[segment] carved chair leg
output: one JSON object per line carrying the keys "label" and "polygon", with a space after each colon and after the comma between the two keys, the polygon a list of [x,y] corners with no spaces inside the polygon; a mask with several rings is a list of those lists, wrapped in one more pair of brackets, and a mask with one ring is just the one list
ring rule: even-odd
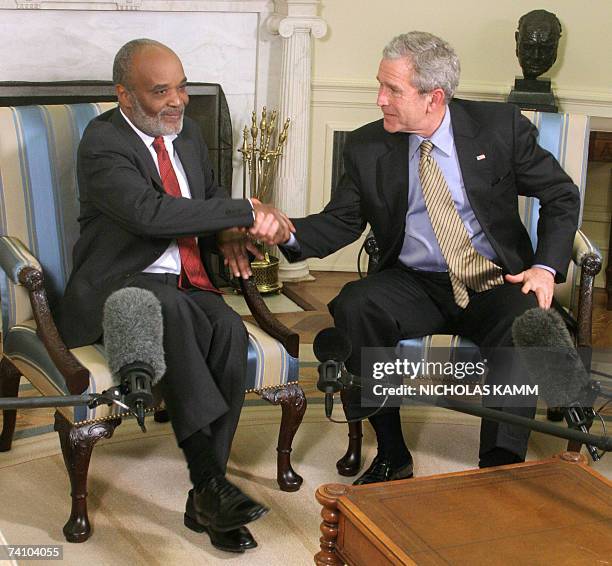
{"label": "carved chair leg", "polygon": [[168,412],[166,408],[162,409],[156,409],[154,413],[154,421],[158,423],[163,423],[168,422],[170,421],[170,417]]}
{"label": "carved chair leg", "polygon": [[281,491],[298,491],[304,479],[294,471],[291,465],[290,456],[292,449],[292,441],[302,420],[306,409],[307,403],[304,393],[301,387],[293,384],[277,389],[261,391],[262,398],[275,405],[281,404],[282,414],[277,451],[277,481]]}
{"label": "carved chair leg", "polygon": [[[0,362],[0,397],[17,397],[18,395],[21,374],[9,360],[4,356]],[[3,424],[2,433],[0,437],[0,452],[11,450],[16,421],[16,410],[3,410]]]}
{"label": "carved chair leg", "polygon": [[70,424],[61,413],[55,412],[55,429],[59,434],[62,451],[66,467],[69,475],[71,486],[72,507],[70,518],[64,526],[63,531],[67,541],[76,543],[86,541],[91,534],[91,528],[88,517],[87,506],[87,479],[91,453],[96,442],[102,438],[110,438],[113,434],[115,427],[121,423],[121,419],[119,418],[77,426]]}
{"label": "carved chair leg", "polygon": [[[348,424],[349,432],[349,441],[346,453],[342,458],[337,461],[336,466],[338,473],[343,476],[353,476],[357,474],[361,467],[362,429],[362,421],[357,421]],[[344,390],[342,390],[341,397],[344,405],[345,401]]]}
{"label": "carved chair leg", "polygon": [[583,444],[577,441],[568,441],[567,449],[567,452],[571,452],[580,453]]}
{"label": "carved chair leg", "polygon": [[547,419],[554,422],[559,422],[563,421],[564,417],[562,409],[558,407],[548,407],[547,410]]}

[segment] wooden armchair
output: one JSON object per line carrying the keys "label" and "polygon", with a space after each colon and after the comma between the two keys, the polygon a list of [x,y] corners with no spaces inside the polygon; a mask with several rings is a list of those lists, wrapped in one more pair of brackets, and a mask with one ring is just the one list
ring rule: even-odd
{"label": "wooden armchair", "polygon": [[[83,129],[92,118],[114,105],[110,102],[45,104],[45,100],[70,102],[77,94],[81,102],[90,93],[93,100],[99,100],[97,85],[92,89],[76,85],[0,85],[0,100],[10,100],[11,106],[0,106],[0,278],[3,350],[0,363],[0,397],[16,397],[22,375],[43,395],[50,396],[101,392],[112,385],[112,376],[106,363],[103,347],[97,344],[69,350],[63,343],[52,318],[51,307],[62,292],[70,272],[72,247],[78,234],[78,190],[75,171],[76,151]],[[241,281],[243,295],[258,325],[246,323],[249,334],[247,392],[256,392],[268,401],[283,408],[278,443],[277,480],[281,490],[294,491],[300,488],[303,479],[292,469],[290,458],[292,441],[306,409],[306,401],[299,383],[299,337],[277,321],[268,309],[252,281]],[[92,409],[86,407],[60,408],[55,412],[55,429],[59,434],[63,455],[71,483],[72,511],[63,531],[69,542],[83,542],[92,534],[87,512],[87,474],[92,450],[98,439],[111,437],[123,416],[116,408],[102,405]],[[0,439],[0,451],[10,450],[16,422],[16,410],[6,410],[3,414],[3,427]],[[34,99],[39,105],[15,106],[20,100],[31,103]]]}
{"label": "wooden armchair", "polygon": [[[582,360],[589,365],[592,336],[593,285],[595,277],[602,267],[602,255],[580,229],[575,236],[573,254],[566,282],[555,287],[555,297],[576,320],[575,328],[571,329],[583,357],[586,351],[588,359]],[[581,226],[586,184],[587,155],[589,135],[589,121],[587,116],[574,114],[558,114],[524,111],[525,115],[532,121],[539,131],[538,141],[541,146],[551,152],[578,186],[580,191],[581,205],[579,224]],[[465,348],[473,351],[478,349],[474,343],[464,337],[449,335],[436,335],[399,341],[398,348],[406,352],[419,352],[419,357],[427,358],[427,350],[433,347],[448,349],[449,355],[454,356],[456,348]],[[351,476],[357,474],[361,465],[362,422],[349,423],[349,445],[345,455],[336,463],[340,475]],[[537,224],[539,216],[539,204],[536,198],[519,197],[520,215],[530,235],[534,248],[537,242]],[[570,441],[568,450],[580,451],[580,446]],[[370,249],[376,249],[376,242],[369,244]],[[579,276],[579,286],[576,294],[576,283]]]}

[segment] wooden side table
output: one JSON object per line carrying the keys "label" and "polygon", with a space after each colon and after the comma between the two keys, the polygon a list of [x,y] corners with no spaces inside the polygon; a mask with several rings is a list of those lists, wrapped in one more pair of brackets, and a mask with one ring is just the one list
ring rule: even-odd
{"label": "wooden side table", "polygon": [[428,566],[449,565],[565,564],[574,566],[609,562],[612,555],[612,483],[588,467],[585,458],[575,453],[566,453],[550,460],[362,486],[326,484],[318,489],[316,497],[322,505],[321,550],[314,558],[318,566],[373,566],[415,564]]}

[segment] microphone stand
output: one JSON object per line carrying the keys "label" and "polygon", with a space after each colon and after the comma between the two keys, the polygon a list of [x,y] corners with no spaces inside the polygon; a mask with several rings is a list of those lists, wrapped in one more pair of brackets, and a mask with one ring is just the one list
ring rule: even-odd
{"label": "microphone stand", "polygon": [[[583,387],[576,401],[566,407],[562,407],[563,414],[569,428],[588,433],[594,419],[597,415],[593,408],[597,397],[602,394],[600,382],[595,380],[591,379]],[[600,457],[596,447],[591,444],[587,443],[586,446],[593,461],[599,461]]]}
{"label": "microphone stand", "polygon": [[568,440],[575,441],[585,445],[599,448],[605,451],[612,451],[612,438],[599,436],[572,428],[564,429],[556,425],[507,413],[479,405],[446,397],[422,397],[413,400],[416,402],[434,405],[490,420],[521,426],[533,430]]}
{"label": "microphone stand", "polygon": [[115,386],[100,393],[81,395],[51,396],[27,398],[20,398],[14,397],[0,398],[0,410],[14,410],[28,408],[53,408],[71,406],[86,406],[91,409],[103,404],[110,405],[115,404],[135,416],[143,432],[147,432],[144,423],[144,412],[137,411],[123,402],[126,392],[122,386]]}

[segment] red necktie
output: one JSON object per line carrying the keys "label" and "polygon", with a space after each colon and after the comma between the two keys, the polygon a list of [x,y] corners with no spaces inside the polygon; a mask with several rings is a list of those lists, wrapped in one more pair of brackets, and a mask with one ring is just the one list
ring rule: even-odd
{"label": "red necktie", "polygon": [[[193,286],[205,290],[220,293],[213,285],[204,268],[195,236],[177,238],[178,247],[181,261],[181,271],[178,286],[183,289],[188,287],[188,281]],[[157,154],[160,175],[164,189],[170,196],[177,198],[182,196],[178,180],[166,149],[163,137],[159,136],[153,140],[153,146]]]}

